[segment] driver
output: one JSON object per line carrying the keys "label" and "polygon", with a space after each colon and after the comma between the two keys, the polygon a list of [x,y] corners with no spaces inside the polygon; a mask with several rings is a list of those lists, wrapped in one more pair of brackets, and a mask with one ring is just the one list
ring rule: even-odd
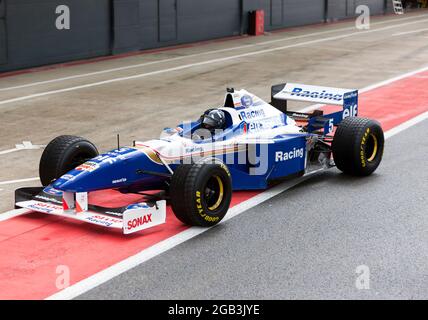
{"label": "driver", "polygon": [[201,117],[201,128],[202,128],[209,130],[213,134],[214,130],[225,129],[226,119],[225,112],[219,109],[208,109]]}

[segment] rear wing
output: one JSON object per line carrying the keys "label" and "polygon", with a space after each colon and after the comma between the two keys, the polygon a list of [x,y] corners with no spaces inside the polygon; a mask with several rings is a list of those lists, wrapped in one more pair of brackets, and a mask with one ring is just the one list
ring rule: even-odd
{"label": "rear wing", "polygon": [[341,105],[343,109],[337,112],[310,119],[309,122],[309,127],[313,127],[311,131],[315,130],[314,124],[317,123],[318,129],[322,124],[325,133],[330,133],[332,130],[332,126],[339,124],[346,117],[358,115],[358,90],[352,89],[334,88],[291,83],[273,85],[271,89],[272,105],[273,105],[285,113],[287,112],[287,100],[310,102],[326,105]]}

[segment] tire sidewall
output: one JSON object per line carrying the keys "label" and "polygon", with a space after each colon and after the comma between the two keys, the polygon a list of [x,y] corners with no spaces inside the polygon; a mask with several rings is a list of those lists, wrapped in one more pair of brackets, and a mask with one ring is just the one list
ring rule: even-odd
{"label": "tire sidewall", "polygon": [[[362,174],[366,175],[370,174],[376,170],[380,163],[382,159],[384,144],[384,138],[382,130],[380,126],[377,122],[372,121],[365,126],[365,131],[361,132],[355,144],[354,148],[356,148],[355,153],[358,155],[355,160],[357,165],[359,166]],[[370,135],[374,135],[377,140],[377,149],[375,157],[372,161],[369,161],[366,155],[367,144],[370,138]]]}
{"label": "tire sidewall", "polygon": [[[98,151],[94,144],[87,140],[81,137],[66,135],[58,136],[49,143],[44,150],[39,163],[39,174],[42,185],[46,186],[60,177],[67,172],[73,169],[85,161],[98,155]],[[82,159],[80,159],[80,163],[74,163],[78,154],[81,154]]]}
{"label": "tire sidewall", "polygon": [[[192,194],[193,194],[192,204],[193,202],[192,210],[198,218],[201,223],[205,225],[207,224],[212,225],[216,224],[222,220],[227,212],[230,205],[232,190],[230,172],[224,164],[211,165],[203,164],[196,181]],[[218,176],[223,184],[223,198],[221,204],[214,210],[210,210],[203,196],[206,185],[209,180],[214,176]]]}
{"label": "tire sidewall", "polygon": [[70,164],[77,156],[86,154],[87,156],[92,158],[92,155],[90,156],[89,155],[95,147],[93,144],[88,141],[78,141],[66,149],[57,165],[56,172],[58,177],[75,168],[70,166]]}
{"label": "tire sidewall", "polygon": [[[332,145],[332,149],[334,160],[338,169],[347,174],[358,176],[368,176],[376,170],[382,160],[384,145],[384,135],[381,125],[377,121],[365,118],[353,117],[348,117],[341,122],[335,134]],[[377,142],[377,150],[376,155],[372,161],[367,160],[366,150],[370,135],[375,135]]]}

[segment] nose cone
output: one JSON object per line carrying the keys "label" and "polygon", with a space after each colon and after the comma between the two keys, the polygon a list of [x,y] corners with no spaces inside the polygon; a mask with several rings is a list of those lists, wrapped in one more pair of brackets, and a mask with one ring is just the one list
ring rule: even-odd
{"label": "nose cone", "polygon": [[122,148],[119,150],[114,150],[96,157],[82,164],[56,180],[52,185],[55,189],[67,192],[87,192],[105,189],[117,188],[132,184],[142,179],[142,175],[136,172],[140,169],[162,171],[162,167],[157,165],[158,169],[153,167],[155,164],[148,158],[144,152],[134,148]]}

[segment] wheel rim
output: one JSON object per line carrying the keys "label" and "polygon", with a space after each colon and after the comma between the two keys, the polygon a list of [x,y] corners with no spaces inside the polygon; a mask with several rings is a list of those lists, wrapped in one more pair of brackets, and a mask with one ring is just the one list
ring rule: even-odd
{"label": "wheel rim", "polygon": [[370,134],[369,138],[366,145],[366,148],[365,152],[366,156],[368,162],[372,162],[376,157],[378,150],[378,142],[377,138],[374,134]]}
{"label": "wheel rim", "polygon": [[216,210],[221,204],[224,198],[224,187],[223,182],[220,177],[216,175],[216,176],[211,177],[207,182],[204,193],[205,201],[209,210],[212,211]]}

